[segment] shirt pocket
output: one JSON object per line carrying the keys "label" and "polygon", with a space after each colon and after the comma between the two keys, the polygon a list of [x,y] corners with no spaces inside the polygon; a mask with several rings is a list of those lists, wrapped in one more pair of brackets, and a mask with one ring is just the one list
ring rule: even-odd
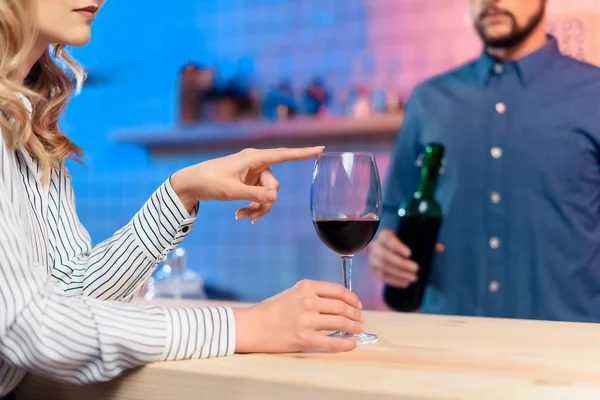
{"label": "shirt pocket", "polygon": [[525,187],[538,189],[545,193],[566,193],[573,194],[585,189],[583,182],[597,181],[598,171],[594,144],[590,137],[584,132],[568,122],[553,121],[551,118],[547,120],[535,121],[524,126],[519,136],[510,144],[515,153],[515,163],[518,167],[515,171],[518,179]]}

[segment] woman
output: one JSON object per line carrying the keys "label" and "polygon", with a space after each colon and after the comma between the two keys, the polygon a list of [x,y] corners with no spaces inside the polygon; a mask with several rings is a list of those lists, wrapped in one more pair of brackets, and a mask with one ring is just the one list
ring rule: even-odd
{"label": "woman", "polygon": [[87,383],[111,379],[126,369],[156,361],[223,356],[238,352],[287,352],[318,348],[336,351],[351,350],[356,341],[323,336],[319,331],[338,329],[355,333],[361,333],[363,319],[358,298],[338,284],[306,281],[249,309],[218,307],[183,309],[127,304],[159,263],[187,234],[196,217],[198,202],[212,200],[247,200],[253,203],[237,211],[236,218],[248,218],[255,222],[269,211],[276,199],[279,184],[269,168],[273,164],[316,157],[323,148],[264,150],[247,150],[224,158],[212,160],[178,171],[165,182],[125,227],[97,247],[91,248],[89,236],[77,218],[70,176],[65,166],[66,158],[82,156],[82,151],[59,130],[58,119],[73,90],[67,75],[52,61],[51,48],[59,61],[64,61],[81,81],[81,69],[65,52],[64,45],[84,45],[89,41],[91,24],[102,4],[97,0],[0,0],[0,190],[0,397],[12,391],[28,371],[73,383]]}

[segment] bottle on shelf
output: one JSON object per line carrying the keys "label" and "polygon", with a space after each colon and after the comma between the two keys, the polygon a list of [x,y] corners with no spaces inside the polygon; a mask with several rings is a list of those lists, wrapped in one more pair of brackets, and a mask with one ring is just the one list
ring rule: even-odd
{"label": "bottle on shelf", "polygon": [[352,115],[354,118],[361,119],[369,117],[373,114],[372,93],[371,89],[367,84],[357,85],[356,91],[356,95],[352,110]]}
{"label": "bottle on shelf", "polygon": [[404,103],[399,90],[398,91],[397,83],[400,78],[400,66],[398,57],[393,54],[388,57],[386,79],[387,80],[386,87],[387,87],[386,94],[386,112],[389,113],[396,114],[402,112],[404,108]]}
{"label": "bottle on shelf", "polygon": [[443,217],[441,207],[435,198],[435,191],[442,164],[444,152],[444,146],[438,143],[432,143],[427,146],[422,162],[420,183],[417,190],[411,198],[401,204],[398,211],[399,221],[396,232],[397,237],[412,250],[411,259],[419,265],[418,280],[406,288],[398,288],[387,285],[384,288],[384,300],[388,306],[398,311],[411,312],[419,309],[429,277],[431,265]]}
{"label": "bottle on shelf", "polygon": [[179,81],[180,86],[179,101],[179,111],[178,120],[181,125],[192,125],[203,121],[206,117],[205,113],[206,99],[208,93],[214,88],[215,80],[215,71],[208,67],[191,63],[187,63],[180,72]]}
{"label": "bottle on shelf", "polygon": [[307,115],[318,116],[324,114],[328,105],[329,105],[331,95],[325,85],[323,80],[319,78],[315,78],[309,85],[305,91],[302,100],[303,112]]}
{"label": "bottle on shelf", "polygon": [[266,119],[275,121],[280,120],[285,120],[294,117],[298,112],[298,108],[292,87],[289,81],[283,80],[272,89],[267,92],[263,107],[263,114]]}
{"label": "bottle on shelf", "polygon": [[359,119],[363,119],[373,115],[373,100],[372,81],[368,78],[372,78],[372,73],[370,74],[365,70],[369,70],[371,59],[368,54],[355,57],[352,63],[352,78],[353,86],[349,93],[344,114]]}

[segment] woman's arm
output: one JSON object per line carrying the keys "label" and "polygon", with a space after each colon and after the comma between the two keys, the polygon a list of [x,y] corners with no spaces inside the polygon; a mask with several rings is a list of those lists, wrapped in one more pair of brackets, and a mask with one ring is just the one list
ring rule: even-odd
{"label": "woman's arm", "polygon": [[215,307],[192,309],[172,309],[149,306],[142,307],[116,302],[107,302],[82,296],[68,297],[41,273],[34,273],[35,267],[27,264],[31,249],[21,229],[23,222],[18,209],[9,199],[9,191],[0,184],[0,357],[15,366],[31,372],[74,383],[85,383],[108,380],[126,369],[155,361],[222,356],[232,354],[235,349],[235,324],[232,310],[225,307]]}
{"label": "woman's arm", "polygon": [[[149,306],[135,306],[118,302],[105,301],[83,296],[66,297],[62,288],[47,279],[45,267],[33,262],[33,247],[26,237],[25,213],[12,178],[6,150],[0,143],[0,359],[12,365],[1,363],[3,376],[18,376],[13,367],[68,382],[87,383],[107,380],[118,375],[125,369],[160,360],[173,360],[231,355],[236,349],[242,352],[290,352],[317,348],[334,351],[349,350],[357,345],[355,340],[323,336],[320,331],[340,330],[352,333],[361,333],[364,319],[357,296],[338,284],[323,282],[304,282],[249,309],[232,309],[225,307],[174,309]],[[271,152],[258,152],[258,156],[269,156]]]}
{"label": "woman's arm", "polygon": [[[181,170],[159,188],[133,220],[111,238],[90,251],[84,246],[70,246],[83,249],[66,260],[60,260],[56,263],[52,274],[55,279],[64,283],[66,292],[75,295],[81,294],[105,300],[124,300],[131,299],[136,290],[151,274],[156,266],[187,234],[194,221],[199,201],[222,200],[251,200],[252,204],[239,210],[235,217],[240,218],[249,217],[254,223],[268,213],[277,199],[279,183],[271,171],[270,166],[286,162],[311,158],[322,152],[322,147],[300,149],[277,149],[261,150],[249,149],[222,158],[210,160]],[[85,232],[88,244],[90,239],[76,216],[74,195],[70,181],[66,185],[70,202],[65,208],[67,216],[71,220],[76,232]],[[66,235],[74,238],[78,235]]]}
{"label": "woman's arm", "polygon": [[259,352],[276,353],[318,349],[346,352],[357,345],[356,340],[330,337],[320,334],[322,330],[340,330],[352,333],[362,333],[364,317],[360,311],[361,306],[356,295],[338,284],[327,282],[304,282],[249,309],[231,309],[227,307],[213,307],[178,309],[135,305],[80,296],[67,297],[62,290],[46,279],[44,273],[34,273],[36,268],[27,264],[31,249],[19,227],[23,225],[18,212],[0,185],[0,287],[0,358],[21,369],[55,379],[80,384],[109,380],[127,369],[155,361],[205,358],[230,355],[237,349],[241,352]]}
{"label": "woman's arm", "polygon": [[59,175],[65,195],[61,196],[61,213],[59,229],[64,231],[57,244],[64,249],[62,253],[73,252],[73,255],[65,259],[58,259],[51,273],[56,280],[65,284],[66,293],[70,295],[84,295],[104,300],[127,300],[132,298],[135,293],[151,275],[162,259],[180,243],[189,232],[196,219],[197,204],[189,214],[170,184],[170,179],[158,188],[142,208],[129,223],[118,231],[110,238],[91,249],[89,235],[77,217],[74,193],[68,175],[63,173]]}

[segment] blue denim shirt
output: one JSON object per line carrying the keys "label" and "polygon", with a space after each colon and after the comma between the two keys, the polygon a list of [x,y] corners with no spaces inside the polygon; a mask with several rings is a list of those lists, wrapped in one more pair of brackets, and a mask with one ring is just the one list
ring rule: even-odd
{"label": "blue denim shirt", "polygon": [[422,308],[423,312],[446,314],[579,321],[600,321],[600,69],[560,54],[555,37],[549,36],[548,45],[516,62],[498,62],[485,53],[473,62],[431,79],[416,87],[408,102],[402,129],[396,140],[389,172],[384,189],[382,227],[396,229],[398,203],[413,194],[418,184],[419,170],[415,163],[427,143],[437,141],[446,146],[444,174],[439,179],[436,195],[443,209],[444,219],[439,239],[446,247],[446,252],[435,256]]}

